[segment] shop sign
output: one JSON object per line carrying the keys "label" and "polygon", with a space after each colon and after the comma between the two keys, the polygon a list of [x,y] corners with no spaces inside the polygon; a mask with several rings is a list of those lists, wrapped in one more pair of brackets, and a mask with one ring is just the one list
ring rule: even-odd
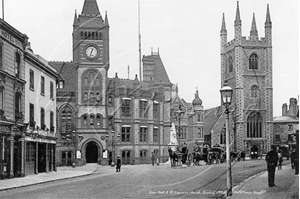
{"label": "shop sign", "polygon": [[81,151],[77,150],[76,156],[78,160],[79,159],[81,158]]}

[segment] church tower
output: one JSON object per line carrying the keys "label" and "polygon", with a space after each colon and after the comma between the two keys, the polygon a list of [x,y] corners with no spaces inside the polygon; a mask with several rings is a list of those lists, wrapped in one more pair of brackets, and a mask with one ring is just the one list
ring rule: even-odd
{"label": "church tower", "polygon": [[227,42],[227,33],[224,13],[223,16],[220,34],[221,46],[221,87],[226,82],[234,91],[230,117],[234,120],[230,132],[233,136],[234,150],[243,150],[247,153],[252,154],[257,154],[265,152],[269,149],[271,144],[273,143],[272,138],[273,131],[272,127],[273,119],[273,98],[272,75],[272,26],[268,4],[265,25],[265,38],[259,38],[256,26],[255,14],[253,14],[250,34],[248,38],[242,36],[242,21],[240,15],[240,9],[237,1],[236,17],[234,23],[234,40]]}
{"label": "church tower", "polygon": [[106,164],[100,161],[103,157],[102,151],[106,149],[105,136],[107,127],[106,92],[109,64],[109,27],[108,18],[106,12],[104,19],[99,10],[96,0],[85,0],[81,14],[78,17],[76,11],[75,13],[73,27],[73,60],[74,66],[77,72],[77,77],[76,96],[76,105],[77,119],[76,134],[81,136],[83,140],[78,145],[77,153],[81,151],[81,158],[77,157],[77,161],[83,163],[96,162]]}

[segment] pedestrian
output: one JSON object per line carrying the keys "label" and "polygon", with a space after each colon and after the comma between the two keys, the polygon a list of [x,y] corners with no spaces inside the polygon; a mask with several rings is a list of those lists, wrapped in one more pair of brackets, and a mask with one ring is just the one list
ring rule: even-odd
{"label": "pedestrian", "polygon": [[294,166],[295,170],[295,175],[299,175],[299,152],[297,149],[295,152]]}
{"label": "pedestrian", "polygon": [[278,154],[276,150],[276,146],[272,145],[274,146],[271,146],[272,150],[267,153],[266,156],[267,167],[268,175],[268,183],[269,187],[274,187],[275,185],[275,172],[278,161]]}
{"label": "pedestrian", "polygon": [[116,172],[120,172],[121,170],[121,160],[119,154],[117,157],[116,168]]}
{"label": "pedestrian", "polygon": [[279,158],[278,163],[278,170],[281,170],[282,169],[282,165],[283,159],[282,153],[281,151],[278,155]]}
{"label": "pedestrian", "polygon": [[290,155],[291,161],[291,166],[293,170],[295,167],[295,162],[294,164],[296,156],[296,152],[294,148],[292,152]]}
{"label": "pedestrian", "polygon": [[152,166],[154,166],[155,158],[155,156],[153,152],[152,153],[151,158],[152,162]]}

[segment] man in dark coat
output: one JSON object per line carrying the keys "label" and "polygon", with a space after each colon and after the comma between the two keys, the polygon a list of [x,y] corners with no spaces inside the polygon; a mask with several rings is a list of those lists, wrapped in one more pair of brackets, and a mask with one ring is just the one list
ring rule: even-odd
{"label": "man in dark coat", "polygon": [[120,172],[121,164],[121,160],[119,154],[117,157],[116,168],[116,172]]}
{"label": "man in dark coat", "polygon": [[267,153],[266,156],[267,165],[268,177],[268,183],[269,187],[274,187],[275,185],[275,172],[278,161],[278,154],[276,148],[276,146],[271,146],[272,150]]}
{"label": "man in dark coat", "polygon": [[294,163],[296,158],[296,151],[293,149],[292,153],[290,155],[291,161],[291,165],[292,169],[296,168],[294,167]]}

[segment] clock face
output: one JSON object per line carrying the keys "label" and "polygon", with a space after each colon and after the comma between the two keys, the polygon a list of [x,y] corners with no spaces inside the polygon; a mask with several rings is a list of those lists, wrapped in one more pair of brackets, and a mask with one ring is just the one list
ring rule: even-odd
{"label": "clock face", "polygon": [[97,49],[93,46],[89,46],[91,47],[86,48],[86,54],[89,58],[93,58],[96,57],[97,53]]}

